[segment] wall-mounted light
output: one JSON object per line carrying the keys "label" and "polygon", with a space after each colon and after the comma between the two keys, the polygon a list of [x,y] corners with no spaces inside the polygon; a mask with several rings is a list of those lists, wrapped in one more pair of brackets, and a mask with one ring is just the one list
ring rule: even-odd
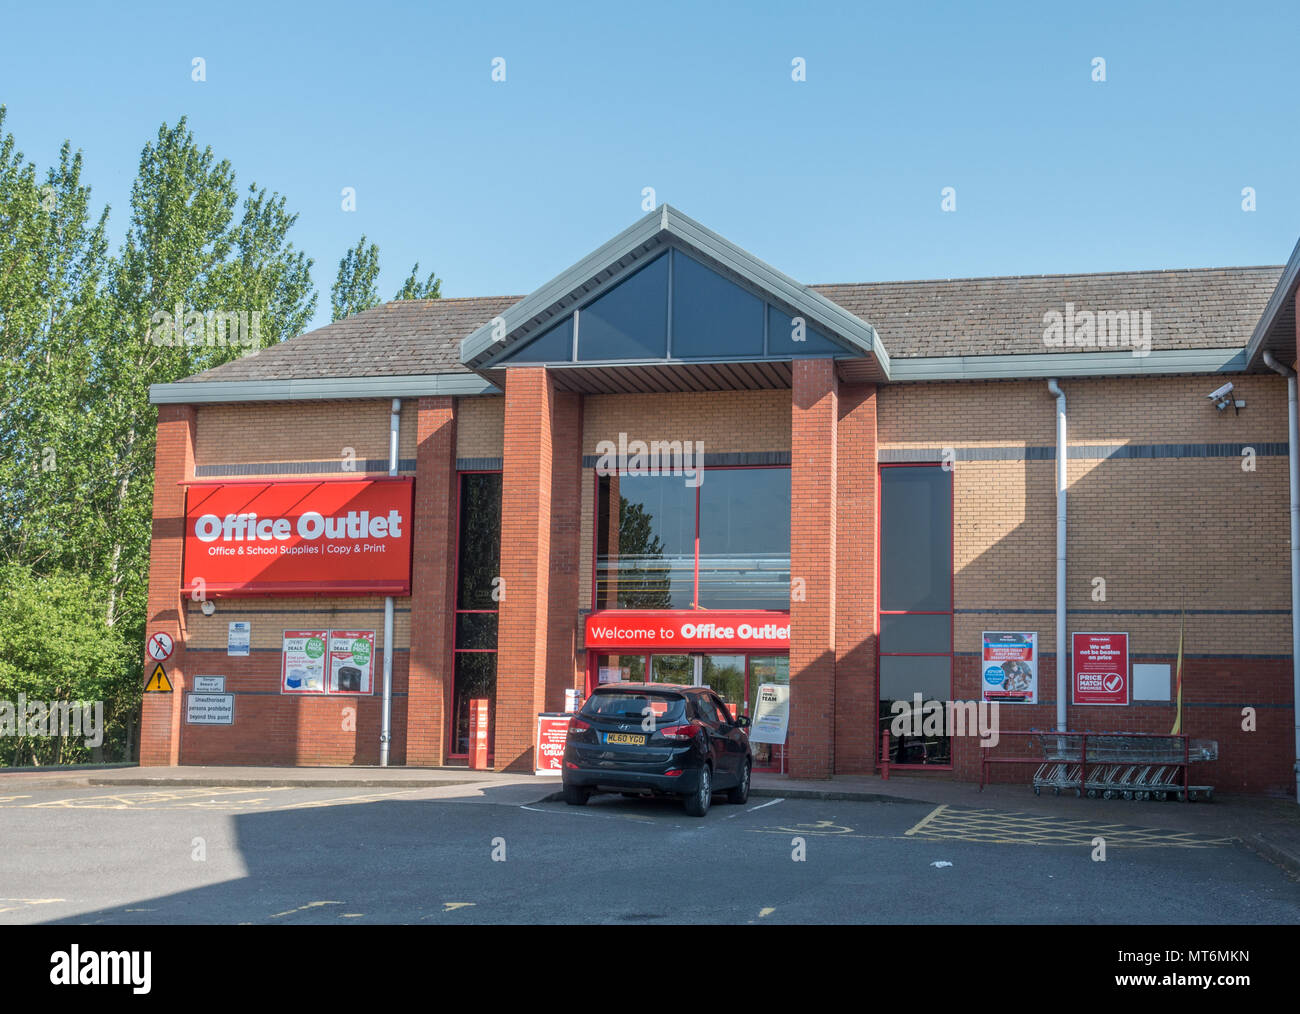
{"label": "wall-mounted light", "polygon": [[216,610],[215,604],[212,600],[204,599],[201,604],[202,613],[206,616],[212,616]]}

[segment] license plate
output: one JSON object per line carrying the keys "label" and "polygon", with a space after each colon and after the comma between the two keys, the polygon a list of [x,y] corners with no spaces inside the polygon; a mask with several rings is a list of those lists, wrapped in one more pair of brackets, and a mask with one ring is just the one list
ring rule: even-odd
{"label": "license plate", "polygon": [[608,744],[621,744],[644,745],[646,741],[646,734],[607,733],[604,741]]}

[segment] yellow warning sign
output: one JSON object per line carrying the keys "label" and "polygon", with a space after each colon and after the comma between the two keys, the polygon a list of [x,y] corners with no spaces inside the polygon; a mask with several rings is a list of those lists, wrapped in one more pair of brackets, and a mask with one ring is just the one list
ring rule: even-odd
{"label": "yellow warning sign", "polygon": [[144,689],[147,692],[173,692],[173,687],[161,662],[158,662],[155,667]]}

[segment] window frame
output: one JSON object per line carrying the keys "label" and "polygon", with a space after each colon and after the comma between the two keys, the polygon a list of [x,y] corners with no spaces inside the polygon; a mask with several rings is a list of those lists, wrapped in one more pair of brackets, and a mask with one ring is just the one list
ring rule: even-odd
{"label": "window frame", "polygon": [[[591,549],[592,569],[590,595],[591,611],[617,610],[623,608],[617,605],[600,606],[598,576],[599,570],[600,504],[600,480],[604,475],[592,468],[593,502]],[[691,611],[708,611],[709,607],[702,607],[699,602],[701,491],[703,487],[703,481],[695,487],[694,552],[692,603],[686,608]],[[731,471],[784,470],[792,475],[792,465],[780,464],[761,465],[732,465],[704,466],[705,472],[716,471]],[[786,581],[787,596],[785,609],[768,609],[753,607],[751,611],[760,612],[789,613],[788,597],[790,581]],[[620,467],[615,474],[622,475],[628,474],[626,468]],[[743,611],[750,607],[738,607]]]}
{"label": "window frame", "polygon": [[[891,462],[877,464],[876,504],[876,556],[875,595],[876,611],[874,636],[875,646],[875,701],[878,709],[881,699],[881,657],[947,657],[949,661],[949,700],[955,699],[955,523],[956,507],[955,471],[937,462]],[[928,610],[881,610],[882,597],[883,559],[883,515],[882,511],[884,476],[885,470],[896,468],[939,468],[948,474],[950,535],[949,582],[949,607],[948,611]],[[881,652],[881,617],[891,615],[943,615],[949,617],[949,637],[948,652]],[[949,736],[949,762],[945,764],[906,764],[889,762],[889,768],[949,771],[955,768],[952,740]],[[883,716],[877,714],[876,744],[874,748],[878,763],[882,763],[880,727]]]}

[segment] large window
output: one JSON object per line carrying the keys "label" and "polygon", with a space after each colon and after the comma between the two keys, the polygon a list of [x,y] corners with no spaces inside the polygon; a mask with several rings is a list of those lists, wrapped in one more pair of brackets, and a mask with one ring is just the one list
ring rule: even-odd
{"label": "large window", "polygon": [[801,318],[794,318],[750,289],[679,250],[672,247],[597,293],[536,336],[506,354],[498,364],[523,363],[613,362],[647,360],[688,360],[732,361],[849,355],[849,351]]}
{"label": "large window", "polygon": [[495,700],[500,583],[501,473],[461,473],[459,493],[459,551],[457,568],[455,624],[453,645],[454,681],[451,754],[468,755],[470,701],[479,698],[489,698],[489,729]]}
{"label": "large window", "polygon": [[[880,470],[880,502],[879,717],[881,731],[887,730],[896,714],[892,707],[895,701],[906,702],[909,715],[919,692],[922,701],[951,700],[953,643],[952,562],[952,473],[940,466],[882,466]],[[950,740],[944,735],[891,737],[889,761],[895,764],[951,764]]]}
{"label": "large window", "polygon": [[784,467],[704,469],[699,484],[691,487],[683,476],[618,474],[598,476],[596,531],[596,608],[677,609],[788,609],[790,580],[790,470]]}

